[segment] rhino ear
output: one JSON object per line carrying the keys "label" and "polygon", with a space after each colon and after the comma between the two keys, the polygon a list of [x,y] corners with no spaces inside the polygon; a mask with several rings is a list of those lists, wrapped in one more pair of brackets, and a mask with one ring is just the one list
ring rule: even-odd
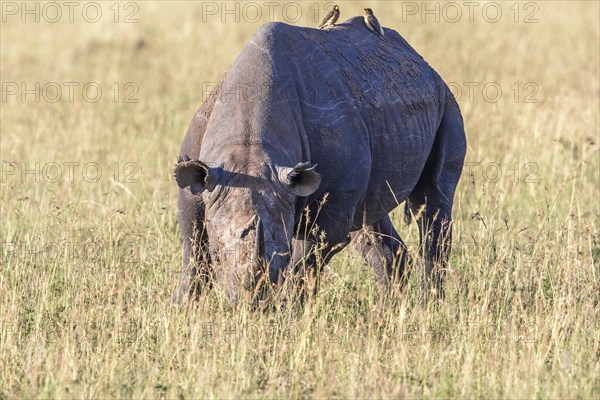
{"label": "rhino ear", "polygon": [[175,166],[174,175],[178,186],[183,189],[189,186],[192,193],[197,194],[207,189],[211,177],[209,173],[210,169],[204,162],[197,160],[188,160],[186,161],[179,160],[181,161]]}
{"label": "rhino ear", "polygon": [[321,175],[315,171],[317,164],[310,166],[310,163],[306,162],[307,163],[298,163],[294,168],[286,167],[280,167],[278,172],[280,180],[295,194],[299,196],[307,196],[315,192],[318,188],[321,182]]}

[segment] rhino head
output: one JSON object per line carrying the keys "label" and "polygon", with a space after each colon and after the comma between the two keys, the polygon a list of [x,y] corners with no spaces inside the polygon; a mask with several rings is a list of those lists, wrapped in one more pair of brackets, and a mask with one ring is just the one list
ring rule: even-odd
{"label": "rhino head", "polygon": [[178,186],[183,189],[188,187],[194,195],[201,195],[205,204],[205,226],[209,239],[209,248],[212,264],[220,283],[231,300],[237,301],[241,293],[241,287],[252,291],[259,279],[266,278],[273,284],[279,283],[290,260],[297,198],[310,195],[316,191],[321,181],[320,175],[310,163],[301,162],[293,166],[276,165],[265,158],[257,162],[223,162],[213,167],[199,160],[180,160],[175,169],[174,173]]}

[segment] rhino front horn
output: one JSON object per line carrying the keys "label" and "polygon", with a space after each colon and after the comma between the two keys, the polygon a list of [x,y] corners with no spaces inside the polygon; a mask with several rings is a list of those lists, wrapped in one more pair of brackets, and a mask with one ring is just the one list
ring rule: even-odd
{"label": "rhino front horn", "polygon": [[262,274],[264,270],[264,261],[265,249],[264,232],[262,222],[257,215],[255,218],[255,238],[254,261],[253,269],[247,271],[243,284],[244,288],[248,290],[253,290],[256,283],[256,278]]}

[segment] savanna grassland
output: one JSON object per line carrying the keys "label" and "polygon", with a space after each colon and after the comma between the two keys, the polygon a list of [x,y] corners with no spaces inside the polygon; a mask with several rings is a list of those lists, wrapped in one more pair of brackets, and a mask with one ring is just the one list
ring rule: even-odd
{"label": "savanna grassland", "polygon": [[[176,188],[171,173],[186,127],[213,83],[219,80],[254,30],[269,20],[269,6],[257,1],[262,17],[238,2],[239,16],[222,14],[223,3],[177,2],[99,3],[101,18],[84,2],[74,9],[71,23],[68,8],[61,1],[62,17],[43,3],[27,3],[28,8],[40,7],[39,16],[23,15],[22,2],[3,2],[0,44],[2,93],[0,129],[2,170],[0,206],[0,398],[94,398],[98,397],[195,398],[278,398],[283,397],[390,398],[600,398],[600,313],[599,2],[482,2],[473,11],[458,1],[460,16],[444,4],[428,3],[434,14],[423,14],[422,3],[339,1],[343,21],[370,5],[384,26],[398,30],[451,85],[463,112],[469,145],[465,170],[455,198],[455,243],[443,301],[420,304],[417,284],[385,301],[379,299],[372,271],[352,249],[339,253],[327,270],[318,296],[302,309],[254,313],[242,307],[233,311],[218,289],[207,294],[193,307],[175,307],[169,302],[180,270],[181,248],[177,225]],[[272,20],[292,22],[301,9],[298,25],[315,26],[324,14],[324,3],[298,2],[283,13],[283,2],[273,9]],[[403,224],[400,211],[394,212],[394,223],[412,251],[417,253],[416,226]]]}

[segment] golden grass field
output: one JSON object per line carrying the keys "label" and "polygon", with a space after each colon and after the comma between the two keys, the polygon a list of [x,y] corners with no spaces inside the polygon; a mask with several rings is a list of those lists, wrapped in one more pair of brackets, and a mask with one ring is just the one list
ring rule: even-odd
{"label": "golden grass field", "polygon": [[[600,398],[600,313],[599,2],[480,2],[470,23],[468,6],[458,1],[461,17],[445,3],[426,3],[439,17],[422,13],[421,2],[379,1],[341,1],[342,21],[371,6],[383,25],[398,30],[454,89],[464,117],[469,145],[465,170],[455,198],[455,242],[443,301],[419,304],[416,285],[386,301],[379,301],[373,273],[351,249],[336,256],[325,275],[319,295],[301,309],[251,313],[244,306],[233,311],[217,289],[202,297],[196,306],[176,308],[169,301],[178,279],[181,251],[176,214],[177,189],[171,173],[185,130],[212,82],[218,81],[250,36],[269,17],[266,2],[257,2],[262,18],[239,2],[240,17],[222,14],[222,3],[182,2],[95,3],[103,13],[96,23],[94,6],[81,2],[69,22],[69,9],[60,1],[62,18],[47,3],[28,3],[34,14],[23,14],[22,2],[3,2],[0,45],[2,93],[0,130],[2,170],[0,206],[0,398],[451,398]],[[289,21],[301,10],[298,25],[317,26],[325,3],[297,2],[285,9],[282,1],[274,10],[272,20]],[[398,210],[393,221],[412,251],[416,251],[416,225],[405,226]],[[494,24],[496,7],[503,12]],[[37,4],[41,22],[34,22]]]}

